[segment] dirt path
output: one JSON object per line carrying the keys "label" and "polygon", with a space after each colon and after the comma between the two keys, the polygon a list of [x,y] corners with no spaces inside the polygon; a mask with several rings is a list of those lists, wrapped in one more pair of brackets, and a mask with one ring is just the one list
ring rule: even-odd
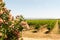
{"label": "dirt path", "polygon": [[22,40],[60,40],[60,39],[56,39],[48,38],[29,38],[23,37],[24,39]]}
{"label": "dirt path", "polygon": [[[35,38],[46,37],[46,35],[41,31],[39,31],[36,33],[31,32],[34,30],[26,30],[28,31],[23,31],[22,34],[23,37]],[[45,25],[44,24],[44,26],[45,26]],[[43,26],[42,25],[42,27],[43,27]]]}
{"label": "dirt path", "polygon": [[55,25],[53,29],[50,33],[53,34],[57,34],[59,30],[58,21],[59,20],[57,20]]}
{"label": "dirt path", "polygon": [[58,33],[58,20],[57,20],[53,30],[52,29],[51,34],[43,34],[40,32],[34,33],[33,34],[31,30],[22,32],[23,36],[22,34],[24,40],[60,40],[60,34],[56,34],[54,33]]}

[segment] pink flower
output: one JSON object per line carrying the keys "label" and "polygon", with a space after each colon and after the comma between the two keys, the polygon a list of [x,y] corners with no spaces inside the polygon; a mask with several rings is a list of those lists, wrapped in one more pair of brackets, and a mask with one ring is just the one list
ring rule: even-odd
{"label": "pink flower", "polygon": [[0,23],[3,23],[3,21],[0,17]]}

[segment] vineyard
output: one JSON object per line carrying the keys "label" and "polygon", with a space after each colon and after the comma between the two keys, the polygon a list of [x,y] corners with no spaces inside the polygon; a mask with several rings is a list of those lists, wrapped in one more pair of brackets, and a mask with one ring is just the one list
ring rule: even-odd
{"label": "vineyard", "polygon": [[[3,0],[0,0],[0,40],[23,40],[23,37],[33,37],[31,38],[36,37],[42,37],[42,36],[46,37],[50,36],[48,37],[54,37],[56,34],[57,32],[59,34],[58,37],[60,38],[60,20],[54,19],[23,19],[25,18],[21,15],[18,15],[14,18],[10,13],[11,10],[10,10],[5,7],[5,2],[4,4]],[[51,34],[55,34],[55,35],[51,35]],[[38,34],[38,35],[37,36],[37,34]],[[46,35],[47,34],[49,35]],[[57,37],[56,36],[56,38],[57,38]]]}
{"label": "vineyard", "polygon": [[39,20],[35,19],[37,20],[27,20],[27,23],[31,26],[35,25],[34,26],[34,28],[37,24],[38,28],[40,26],[46,25],[47,23],[47,26],[46,26],[48,30],[52,30],[53,29],[56,22],[57,21],[52,19],[48,19],[42,20],[43,19]]}
{"label": "vineyard", "polygon": [[58,20],[59,32],[60,34],[60,20]]}
{"label": "vineyard", "polygon": [[[57,19],[28,19],[28,20],[26,20],[30,27],[30,28],[32,28],[32,29],[30,29],[29,31],[27,30],[27,31],[23,31],[23,35],[22,35],[23,37],[28,37],[28,38],[47,38],[49,40],[48,38],[53,38],[53,40],[57,40],[58,38],[60,38],[60,30],[59,27],[60,27],[60,20],[57,20]],[[54,39],[55,37],[56,39]],[[26,36],[26,35],[28,35]],[[51,39],[52,40],[52,39]]]}

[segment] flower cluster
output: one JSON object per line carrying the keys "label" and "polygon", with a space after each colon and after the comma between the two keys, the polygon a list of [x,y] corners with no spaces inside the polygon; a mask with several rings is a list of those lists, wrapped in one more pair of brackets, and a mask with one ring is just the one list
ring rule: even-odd
{"label": "flower cluster", "polygon": [[21,33],[23,28],[21,24],[20,25],[21,21],[25,20],[24,19],[22,15],[16,17],[16,19],[14,19],[14,18],[10,13],[10,9],[9,11],[6,7],[5,9],[5,3],[1,2],[0,3],[0,33],[3,35],[0,35],[1,36],[0,39],[3,40],[17,40],[20,36],[20,31]]}

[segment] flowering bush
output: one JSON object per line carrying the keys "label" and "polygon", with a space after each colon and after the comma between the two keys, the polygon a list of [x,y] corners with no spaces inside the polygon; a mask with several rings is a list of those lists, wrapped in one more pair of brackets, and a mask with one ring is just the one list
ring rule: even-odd
{"label": "flowering bush", "polygon": [[24,19],[22,15],[16,17],[16,19],[13,19],[12,15],[10,15],[10,10],[6,10],[8,9],[4,7],[5,5],[5,3],[1,2],[0,3],[0,40],[18,40],[18,39],[20,36],[20,32],[22,32],[23,28],[21,24],[20,25],[21,21],[25,20]]}

